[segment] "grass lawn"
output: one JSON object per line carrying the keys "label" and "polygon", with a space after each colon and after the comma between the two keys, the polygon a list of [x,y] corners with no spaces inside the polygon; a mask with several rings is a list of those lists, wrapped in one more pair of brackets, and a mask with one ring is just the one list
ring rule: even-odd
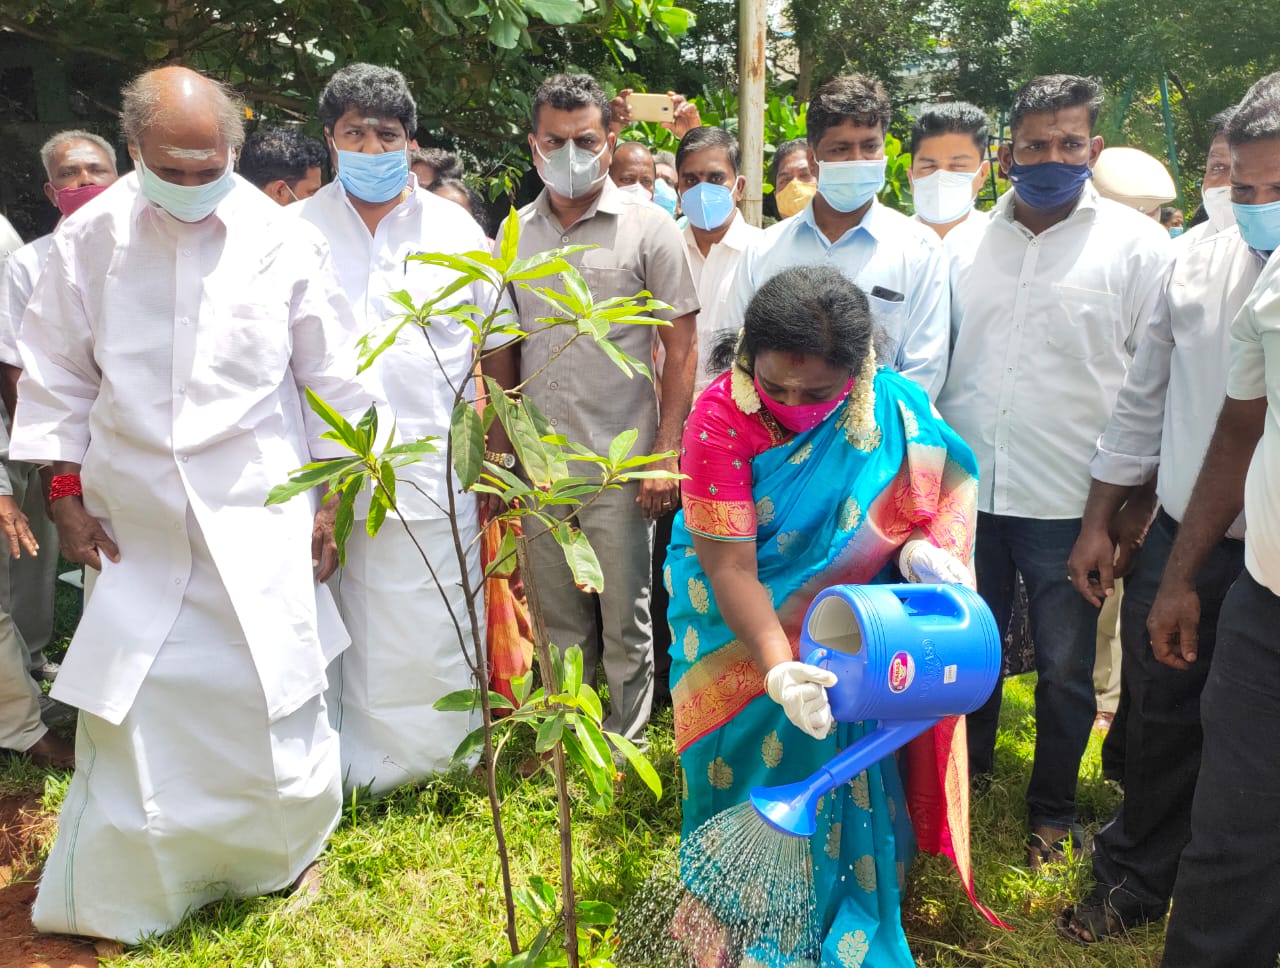
{"label": "grass lawn", "polygon": [[[350,803],[325,855],[324,896],[303,911],[289,911],[284,897],[229,901],[204,909],[163,940],[137,948],[105,964],[166,968],[322,966],[338,968],[421,966],[470,968],[506,954],[499,875],[483,786],[470,776],[452,775],[373,804]],[[1087,859],[1034,877],[1023,867],[1024,793],[1033,747],[1032,676],[1006,682],[995,784],[972,803],[972,847],[978,896],[1015,930],[1009,933],[992,927],[971,908],[948,862],[928,856],[916,860],[903,913],[919,966],[958,968],[962,966],[1154,968],[1159,962],[1164,926],[1140,928],[1124,939],[1082,948],[1060,940],[1051,923],[1057,912],[1085,891],[1091,878]],[[628,778],[613,812],[598,816],[582,802],[575,812],[576,877],[580,896],[624,905],[654,870],[672,871],[678,845],[679,791],[669,710],[654,719],[651,757],[662,778],[665,793],[659,802],[633,776]],[[510,768],[524,753],[512,748],[499,775],[516,885],[536,875],[558,882],[556,807],[549,772],[521,781]],[[11,760],[0,762],[0,798],[21,794],[39,797],[45,812],[55,813],[68,779]],[[1092,834],[1114,809],[1118,795],[1099,775],[1100,734],[1093,735],[1083,764],[1079,796],[1081,818]],[[57,607],[58,636],[66,642],[79,612],[76,592],[60,584]],[[537,930],[527,919],[520,928],[523,943]],[[25,876],[35,876],[39,847]]]}
{"label": "grass lawn", "polygon": [[[374,804],[351,803],[326,855],[323,897],[304,911],[290,912],[283,897],[227,902],[205,909],[163,940],[137,948],[108,964],[165,968],[227,966],[477,966],[504,953],[499,877],[482,787],[471,777],[449,776]],[[947,863],[934,857],[916,863],[903,916],[920,966],[1153,966],[1158,963],[1164,932],[1159,926],[1138,930],[1125,940],[1080,949],[1057,938],[1052,917],[1088,884],[1088,861],[1053,869],[1049,876],[1032,877],[1022,866],[1023,789],[1031,763],[1031,679],[1008,682],[995,785],[973,804],[973,850],[979,896],[1016,929],[1009,933],[991,927],[971,909]],[[654,723],[652,756],[667,789],[658,803],[635,778],[629,778],[613,813],[596,816],[583,804],[576,811],[577,878],[581,896],[623,904],[655,868],[670,870],[678,843],[679,800],[669,711]],[[558,855],[553,788],[546,772],[524,782],[505,769],[500,782],[506,804],[507,833],[518,883],[538,874],[555,881]],[[46,810],[55,810],[66,780],[10,761],[0,765],[0,796],[40,790]],[[1086,755],[1081,784],[1082,813],[1092,832],[1115,806],[1116,794],[1100,779],[1096,734]],[[536,929],[523,922],[522,941]]]}

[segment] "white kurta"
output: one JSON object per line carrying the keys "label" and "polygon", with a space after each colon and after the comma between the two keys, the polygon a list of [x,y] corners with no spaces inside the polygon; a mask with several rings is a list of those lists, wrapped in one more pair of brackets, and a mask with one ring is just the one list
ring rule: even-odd
{"label": "white kurta", "polygon": [[[348,544],[347,563],[332,583],[353,644],[330,669],[331,718],[340,732],[344,781],[348,789],[367,787],[375,796],[447,768],[456,746],[478,723],[473,715],[434,711],[433,702],[447,693],[475,687],[463,649],[473,654],[469,619],[449,523],[444,450],[456,388],[472,397],[472,334],[456,321],[438,316],[427,330],[408,325],[372,367],[404,439],[434,436],[441,440],[440,453],[399,471],[398,506],[447,591],[442,597],[400,521],[390,517],[375,540],[358,524]],[[414,253],[462,253],[490,248],[481,229],[462,207],[416,188],[370,232],[351,204],[341,183],[334,181],[292,210],[322,231],[332,249],[337,274],[365,333],[377,344],[405,311],[388,296],[406,290],[417,305],[429,300],[455,278],[452,272],[408,260]],[[471,588],[481,591],[475,497],[455,492],[456,521],[466,548]],[[453,303],[492,308],[496,293],[487,285],[472,285],[454,294]],[[484,641],[484,601],[477,600],[479,638]],[[461,646],[450,610],[464,628]]]}
{"label": "white kurta", "polygon": [[36,921],[40,928],[131,940],[174,926],[186,910],[226,894],[250,894],[286,885],[316,854],[341,809],[336,758],[322,700],[327,662],[346,642],[335,619],[325,628],[310,558],[311,508],[305,499],[265,508],[268,490],[312,457],[341,456],[340,447],[319,437],[326,427],[301,402],[307,385],[353,420],[375,396],[355,381],[354,321],[329,269],[327,246],[241,179],[211,217],[194,225],[179,222],[143,200],[130,174],[63,223],[25,315],[19,345],[24,366],[11,453],[22,460],[81,463],[85,506],[119,543],[120,563],[105,561],[53,693],[83,710],[75,773],[38,899]]}

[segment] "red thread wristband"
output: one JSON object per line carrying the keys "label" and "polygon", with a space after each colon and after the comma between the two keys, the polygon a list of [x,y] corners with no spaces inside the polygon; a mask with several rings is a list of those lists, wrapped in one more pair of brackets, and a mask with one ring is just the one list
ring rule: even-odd
{"label": "red thread wristband", "polygon": [[76,474],[54,475],[51,482],[49,494],[49,500],[51,504],[61,498],[69,496],[77,496],[83,494],[80,476]]}

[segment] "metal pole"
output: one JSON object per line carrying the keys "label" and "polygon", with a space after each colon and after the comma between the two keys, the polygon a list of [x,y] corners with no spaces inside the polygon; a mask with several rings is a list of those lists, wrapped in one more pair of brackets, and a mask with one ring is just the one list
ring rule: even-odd
{"label": "metal pole", "polygon": [[1171,171],[1177,193],[1177,200],[1180,204],[1183,199],[1183,194],[1177,157],[1173,122],[1168,89],[1167,75],[1163,70],[1160,75],[1159,86],[1161,97],[1163,118],[1167,142],[1167,148]]}
{"label": "metal pole", "polygon": [[738,131],[742,154],[742,169],[746,183],[742,205],[743,216],[751,225],[760,226],[762,219],[765,92],[766,66],[767,0],[739,0],[739,66],[740,80]]}

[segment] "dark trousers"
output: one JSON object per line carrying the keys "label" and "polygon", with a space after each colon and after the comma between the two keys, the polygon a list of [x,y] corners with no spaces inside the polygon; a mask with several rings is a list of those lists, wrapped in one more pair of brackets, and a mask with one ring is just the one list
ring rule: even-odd
{"label": "dark trousers", "polygon": [[1162,510],[1157,516],[1126,582],[1121,608],[1122,674],[1129,699],[1123,748],[1124,799],[1116,815],[1094,840],[1093,870],[1096,883],[1091,900],[1106,901],[1127,925],[1163,917],[1172,895],[1179,857],[1191,837],[1191,804],[1200,768],[1202,736],[1200,717],[1200,698],[1213,660],[1219,614],[1228,591],[1243,569],[1243,542],[1223,539],[1214,549],[1196,579],[1201,611],[1198,633],[1198,660],[1188,671],[1175,670],[1155,660],[1145,625],[1177,531],[1176,522]]}
{"label": "dark trousers", "polygon": [[654,678],[653,706],[657,709],[671,705],[670,675],[671,659],[670,653],[671,633],[667,617],[669,598],[663,574],[676,511],[672,509],[655,520],[655,538],[653,548],[653,570],[651,600],[651,611],[653,626]]}
{"label": "dark trousers", "polygon": [[1276,749],[1280,729],[1280,598],[1245,573],[1233,584],[1222,606],[1215,656],[1202,695],[1203,758],[1191,811],[1191,838],[1179,864],[1162,968],[1274,968],[1280,949],[1280,755]]}
{"label": "dark trousers", "polygon": [[[1075,820],[1075,796],[1080,761],[1087,744],[1096,709],[1092,679],[1098,610],[1085,601],[1067,580],[1067,558],[1080,530],[1080,519],[1044,520],[978,513],[975,560],[978,590],[992,611],[998,628],[1008,627],[1017,573],[1021,572],[1027,591],[1031,634],[1035,644],[1036,682],[1036,741],[1032,773],[1026,796],[1030,825],[1068,828]],[[971,775],[993,773],[995,745],[1001,699],[1001,683],[997,685],[986,705],[968,716],[968,740]]]}

